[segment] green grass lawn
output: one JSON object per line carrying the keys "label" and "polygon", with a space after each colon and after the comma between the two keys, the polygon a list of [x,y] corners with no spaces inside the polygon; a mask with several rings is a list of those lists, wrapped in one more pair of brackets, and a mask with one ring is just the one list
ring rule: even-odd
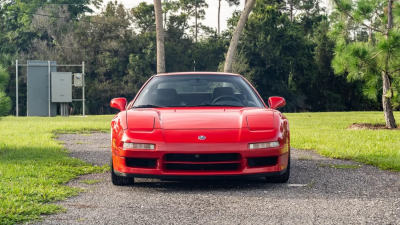
{"label": "green grass lawn", "polygon": [[0,224],[11,224],[20,223],[34,219],[39,219],[41,214],[48,214],[63,211],[63,208],[53,204],[45,204],[47,203],[64,199],[69,196],[77,194],[81,190],[68,187],[63,184],[79,175],[95,172],[101,172],[108,169],[92,166],[79,160],[68,157],[62,145],[55,140],[56,133],[69,133],[73,132],[82,133],[96,131],[109,132],[109,126],[112,116],[96,116],[83,118],[79,117],[74,117],[64,118],[60,117],[52,118],[22,117],[18,118],[12,117],[5,117],[0,119]]}
{"label": "green grass lawn", "polygon": [[[330,157],[344,159],[350,159],[359,162],[376,166],[382,169],[400,171],[400,130],[346,130],[347,127],[353,123],[379,123],[384,124],[383,112],[332,112],[330,113],[297,113],[285,114],[289,119],[291,134],[291,146],[295,148],[316,150],[319,154]],[[400,125],[400,112],[395,112],[396,123]]]}
{"label": "green grass lawn", "polygon": [[[77,194],[81,190],[68,187],[63,185],[68,181],[82,174],[97,172],[102,172],[108,169],[92,166],[79,160],[68,157],[61,144],[54,139],[57,133],[88,133],[94,131],[109,132],[109,125],[113,116],[91,116],[86,118],[76,117],[63,118],[7,117],[0,119],[0,224],[14,224],[40,218],[40,215],[59,212],[65,210],[57,205],[47,203],[64,199],[69,196]],[[378,166],[379,168],[400,171],[400,130],[345,130],[351,123],[383,123],[383,112],[343,112],[341,113],[312,113],[284,114],[289,118],[291,133],[291,144],[293,148],[308,149],[314,149],[320,154],[331,157],[349,159],[368,164]],[[400,112],[395,113],[397,122],[400,123]],[[109,151],[105,147],[104,151]]]}

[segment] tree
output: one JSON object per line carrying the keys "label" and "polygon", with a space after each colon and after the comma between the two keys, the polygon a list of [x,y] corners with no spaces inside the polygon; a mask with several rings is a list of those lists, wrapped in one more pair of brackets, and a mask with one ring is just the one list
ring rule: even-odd
{"label": "tree", "polygon": [[[218,34],[219,35],[221,34],[220,25],[220,18],[221,2],[223,0],[218,0],[218,32],[217,30]],[[236,5],[236,6],[240,4],[240,0],[226,0],[226,1],[229,5],[230,6]]]}
{"label": "tree", "polygon": [[[397,2],[393,4],[393,0],[361,0],[354,2],[342,0],[334,0],[338,10],[342,15],[342,19],[335,24],[332,33],[336,38],[335,56],[332,62],[332,66],[337,74],[347,74],[348,80],[363,80],[365,83],[364,93],[371,99],[376,99],[378,95],[378,90],[382,89],[382,106],[387,129],[392,129],[397,127],[393,113],[392,101],[399,91],[400,83],[400,33],[399,29],[400,21],[400,3]],[[370,33],[369,40],[355,40],[351,41],[348,28],[351,23],[357,24],[365,29]]]}
{"label": "tree", "polygon": [[131,9],[131,11],[133,18],[133,23],[139,28],[140,28],[141,33],[149,32],[151,31],[155,31],[155,8],[153,4],[148,4],[145,2],[140,2],[138,6]]}
{"label": "tree", "polygon": [[[82,56],[85,62],[86,77],[85,82],[87,82],[87,108],[91,114],[101,114],[114,113],[108,104],[109,100],[117,96],[125,97],[131,99],[136,95],[137,91],[133,84],[135,80],[131,79],[129,71],[130,58],[131,54],[141,54],[143,44],[147,47],[150,38],[155,40],[155,35],[143,41],[142,34],[136,35],[133,31],[130,11],[116,1],[109,2],[104,10],[97,15],[84,17],[79,20],[75,35],[83,52]],[[150,59],[155,62],[155,58]]]}
{"label": "tree", "polygon": [[[68,8],[70,20],[77,21],[86,13],[94,12],[93,7],[98,8],[101,6],[102,0],[54,0],[50,1],[46,0],[0,0],[0,62],[11,74],[14,70],[14,66],[10,66],[15,62],[16,59],[22,60],[22,52],[26,52],[29,51],[33,40],[42,35],[40,31],[32,29],[31,24],[34,16],[39,16],[38,9],[49,5],[56,6],[64,6]],[[6,89],[7,95],[13,99],[15,99],[15,77],[11,75],[10,84]],[[20,93],[19,97],[22,99],[25,97],[23,93],[26,88],[23,84],[20,88]],[[27,101],[19,101],[21,114],[23,114],[22,109],[23,110]],[[59,20],[58,15],[47,15],[41,17],[47,17],[53,20]],[[23,76],[21,76],[20,80],[24,80]],[[15,109],[14,104],[11,109]],[[12,104],[16,103],[12,100]]]}
{"label": "tree", "polygon": [[[30,29],[36,32],[36,38],[30,42],[28,49],[18,56],[21,61],[28,59],[50,59],[62,64],[78,64],[85,60],[85,80],[87,87],[86,98],[87,96],[86,107],[87,113],[94,114],[105,114],[114,112],[109,106],[109,100],[117,96],[121,96],[132,99],[136,95],[138,88],[135,87],[137,81],[131,77],[131,62],[130,58],[131,54],[139,56],[154,64],[154,68],[149,66],[149,70],[155,71],[155,34],[135,34],[132,28],[130,11],[116,1],[110,1],[99,14],[91,16],[87,15],[80,17],[78,21],[70,19],[70,14],[66,6],[53,5],[40,8],[35,14],[30,25]],[[81,103],[75,102],[70,103],[76,113],[82,113]],[[74,89],[73,97],[81,98],[81,89]],[[60,70],[67,69],[72,72],[80,72],[79,68],[70,68],[59,67]],[[150,49],[150,55],[145,57],[144,49]],[[8,91],[10,98],[15,90]],[[22,100],[20,104],[27,102]],[[20,80],[24,80],[23,75]]]}
{"label": "tree", "polygon": [[253,8],[255,4],[256,0],[248,0],[246,3],[245,8],[242,13],[237,24],[237,26],[233,35],[226,57],[224,69],[224,72],[232,72],[232,65],[234,58],[237,46],[238,45],[240,36],[244,27]]}
{"label": "tree", "polygon": [[54,0],[50,1],[46,0],[32,0],[28,1],[22,0],[14,0],[10,1],[1,1],[0,6],[1,28],[0,45],[7,43],[14,46],[6,49],[3,49],[2,53],[14,53],[17,51],[24,51],[28,46],[30,41],[36,37],[36,33],[30,29],[30,24],[33,16],[38,14],[37,9],[43,6],[50,5],[66,6],[70,14],[70,18],[77,19],[86,13],[92,13],[93,9],[89,5],[95,6],[95,8],[99,8],[104,0]]}
{"label": "tree", "polygon": [[[276,6],[269,5],[268,1],[258,1],[246,24],[238,51],[239,54],[245,54],[246,58],[240,64],[244,65],[248,64],[249,70],[244,72],[244,75],[251,78],[258,91],[262,98],[266,100],[271,96],[282,96],[286,99],[288,104],[283,110],[287,111],[309,110],[304,104],[305,97],[301,89],[297,89],[297,82],[302,83],[303,77],[309,77],[313,72],[313,56],[310,50],[312,47],[301,29],[301,26],[294,26],[287,15],[278,10]],[[239,59],[244,56],[240,56]]]}
{"label": "tree", "polygon": [[[279,95],[287,99],[287,105],[281,110],[286,111],[340,111],[356,109],[362,110],[370,106],[364,104],[364,97],[359,94],[359,82],[349,84],[344,77],[335,75],[331,66],[333,55],[334,42],[327,35],[330,25],[323,10],[316,10],[308,14],[304,13],[298,14],[294,20],[290,21],[290,12],[282,9],[281,5],[269,0],[258,0],[243,30],[232,67],[232,72],[242,74],[256,86],[262,98],[266,100],[271,96]],[[237,11],[229,21],[228,31],[232,33],[240,16]]]}
{"label": "tree", "polygon": [[163,21],[161,0],[154,0],[154,4],[156,23],[157,43],[157,73],[164,73],[166,72],[165,67],[165,55],[164,38]]}
{"label": "tree", "polygon": [[52,60],[64,63],[81,63],[83,53],[76,38],[74,33],[75,25],[74,21],[70,17],[71,15],[66,5],[48,5],[37,9],[30,24],[29,30],[33,32],[37,32],[36,37],[31,41],[27,51],[20,53],[20,60],[30,60],[35,59]]}

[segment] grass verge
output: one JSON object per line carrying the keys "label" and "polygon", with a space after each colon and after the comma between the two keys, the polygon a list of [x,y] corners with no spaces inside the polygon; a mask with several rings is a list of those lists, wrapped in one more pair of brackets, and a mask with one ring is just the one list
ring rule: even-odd
{"label": "grass verge", "polygon": [[80,183],[89,184],[93,184],[101,182],[103,180],[90,180],[84,179],[86,180],[80,181]]}
{"label": "grass verge", "polygon": [[[348,126],[354,123],[369,123],[373,124],[384,123],[384,119],[383,112],[330,112],[328,113],[291,113],[285,114],[289,119],[291,134],[291,146],[300,149],[314,149],[320,154],[329,157],[343,159],[349,159],[366,164],[373,165],[386,170],[400,171],[400,130],[345,130]],[[400,124],[400,112],[395,112],[396,123]]]}
{"label": "grass verge", "polygon": [[109,132],[109,126],[112,116],[96,116],[94,117],[71,117],[67,118],[57,117],[53,118],[23,117],[18,118],[12,117],[5,117],[0,120],[0,213],[0,224],[10,224],[21,223],[32,220],[40,219],[40,215],[60,212],[65,210],[57,205],[47,203],[62,200],[69,196],[75,195],[81,191],[80,189],[68,187],[63,184],[79,175],[96,172],[103,172],[109,168],[93,166],[80,160],[68,157],[66,151],[60,143],[53,139],[59,133],[87,133],[95,131],[104,132]]}

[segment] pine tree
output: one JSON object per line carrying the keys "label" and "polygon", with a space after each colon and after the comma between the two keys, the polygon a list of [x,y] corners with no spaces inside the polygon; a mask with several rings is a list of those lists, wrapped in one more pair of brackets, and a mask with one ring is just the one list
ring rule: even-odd
{"label": "pine tree", "polygon": [[[397,127],[393,112],[392,101],[398,94],[400,83],[400,32],[399,28],[400,22],[400,2],[393,3],[393,0],[361,0],[357,1],[343,0],[334,0],[338,10],[341,14],[340,19],[334,25],[331,35],[336,38],[335,56],[332,62],[332,66],[337,74],[347,74],[348,80],[363,80],[365,83],[364,94],[371,99],[377,99],[378,91],[382,89],[382,106],[386,123],[386,127],[390,129]],[[369,33],[368,39],[357,38],[358,34],[360,30]],[[355,32],[349,32],[353,26],[359,27]]]}

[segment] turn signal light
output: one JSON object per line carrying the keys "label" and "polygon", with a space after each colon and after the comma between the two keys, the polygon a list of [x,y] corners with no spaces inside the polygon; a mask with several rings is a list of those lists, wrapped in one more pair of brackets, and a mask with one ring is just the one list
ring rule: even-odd
{"label": "turn signal light", "polygon": [[280,145],[278,141],[274,141],[274,142],[256,143],[249,144],[249,149],[259,149],[268,148],[279,147]]}
{"label": "turn signal light", "polygon": [[134,143],[124,142],[123,144],[123,148],[136,149],[140,149],[153,150],[155,149],[155,145],[154,144],[150,144]]}

